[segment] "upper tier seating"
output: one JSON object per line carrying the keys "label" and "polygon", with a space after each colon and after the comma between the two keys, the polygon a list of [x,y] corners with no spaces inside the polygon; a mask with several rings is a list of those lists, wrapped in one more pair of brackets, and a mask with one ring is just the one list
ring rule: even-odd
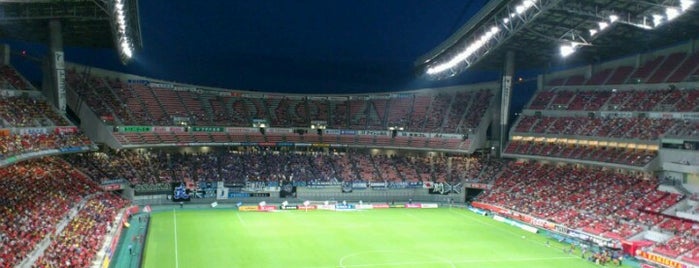
{"label": "upper tier seating", "polygon": [[[418,91],[414,93],[379,94],[356,96],[287,96],[276,94],[241,94],[236,92],[226,95],[222,92],[212,91],[193,90],[188,87],[169,86],[161,83],[147,83],[125,82],[115,77],[105,77],[88,74],[71,69],[67,73],[68,86],[75,90],[101,118],[114,118],[114,124],[119,125],[173,126],[177,125],[250,127],[252,119],[264,119],[273,127],[291,128],[296,127],[308,128],[312,120],[321,120],[326,122],[329,129],[384,130],[392,126],[404,127],[411,131],[424,132],[461,133],[469,129],[477,128],[491,102],[493,94],[490,90],[459,90],[438,92],[432,91]],[[123,142],[131,139],[119,137]]]}

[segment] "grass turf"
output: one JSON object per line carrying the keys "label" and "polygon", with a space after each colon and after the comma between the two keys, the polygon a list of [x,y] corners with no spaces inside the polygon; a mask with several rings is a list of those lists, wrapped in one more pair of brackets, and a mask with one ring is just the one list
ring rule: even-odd
{"label": "grass turf", "polygon": [[550,239],[550,246],[546,245],[548,238],[527,232],[462,209],[392,209],[346,212],[316,211],[291,211],[260,213],[218,209],[200,210],[175,210],[153,214],[144,255],[144,268],[173,267],[178,268],[201,267],[305,267],[309,268],[374,267],[537,267],[563,267],[572,268],[597,266],[580,258],[579,254],[567,254],[562,251],[564,246]]}

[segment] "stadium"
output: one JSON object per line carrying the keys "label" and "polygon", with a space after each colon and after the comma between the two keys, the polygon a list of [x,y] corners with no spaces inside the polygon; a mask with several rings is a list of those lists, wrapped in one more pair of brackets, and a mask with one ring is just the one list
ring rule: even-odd
{"label": "stadium", "polygon": [[693,0],[650,0],[312,1],[302,4],[285,1],[174,1],[102,0],[0,0],[0,267],[298,267],[321,268],[396,267],[699,267],[699,9]]}

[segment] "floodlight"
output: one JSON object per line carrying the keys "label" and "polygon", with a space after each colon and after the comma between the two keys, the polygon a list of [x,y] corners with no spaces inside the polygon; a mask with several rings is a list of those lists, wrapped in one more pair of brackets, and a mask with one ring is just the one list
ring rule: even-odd
{"label": "floodlight", "polygon": [[510,20],[509,19],[509,18],[504,18],[503,21],[503,23],[507,24],[507,22],[508,24]]}
{"label": "floodlight", "polygon": [[694,0],[680,0],[680,7],[682,12],[686,11],[687,10],[693,6],[695,2]]}
{"label": "floodlight", "polygon": [[609,18],[610,22],[614,23],[615,22],[620,18],[616,15],[610,15]]}
{"label": "floodlight", "polygon": [[519,5],[515,7],[515,10],[517,14],[523,14],[526,9],[524,5]]}
{"label": "floodlight", "polygon": [[653,19],[653,23],[654,27],[658,27],[662,22],[663,20],[663,16],[658,14],[654,14],[652,15]]}
{"label": "floodlight", "polygon": [[568,45],[561,45],[560,48],[560,53],[563,58],[567,57],[575,52],[575,47],[577,46],[573,43],[572,43]]}
{"label": "floodlight", "polygon": [[602,30],[606,29],[609,25],[608,23],[604,22],[600,22],[598,23],[600,30]]}
{"label": "floodlight", "polygon": [[528,9],[534,5],[534,1],[530,0],[525,0],[524,2],[523,0],[523,5],[525,9]]}
{"label": "floodlight", "polygon": [[593,36],[599,32],[595,29],[590,29],[589,32],[590,32],[590,36]]}
{"label": "floodlight", "polygon": [[667,17],[667,21],[670,21],[680,16],[680,12],[677,8],[673,7],[667,7],[665,11],[666,17]]}

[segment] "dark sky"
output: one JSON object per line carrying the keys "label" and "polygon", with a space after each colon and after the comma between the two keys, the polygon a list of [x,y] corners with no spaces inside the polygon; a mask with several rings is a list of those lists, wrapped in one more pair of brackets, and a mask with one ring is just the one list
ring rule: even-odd
{"label": "dark sky", "polygon": [[[121,64],[115,51],[65,47],[66,59],[73,62],[165,80],[225,88],[279,92],[318,93],[349,93],[403,90],[497,80],[499,73],[469,71],[455,78],[444,81],[429,81],[414,74],[413,61],[439,44],[448,37],[483,7],[487,0],[310,0],[303,1],[275,0],[224,1],[212,0],[145,1],[141,0],[140,9],[143,49],[135,54],[133,61],[125,67]],[[47,52],[44,45],[9,41],[14,51],[25,50],[31,55],[42,56]],[[33,81],[40,81],[37,67],[18,59],[13,64]]]}

